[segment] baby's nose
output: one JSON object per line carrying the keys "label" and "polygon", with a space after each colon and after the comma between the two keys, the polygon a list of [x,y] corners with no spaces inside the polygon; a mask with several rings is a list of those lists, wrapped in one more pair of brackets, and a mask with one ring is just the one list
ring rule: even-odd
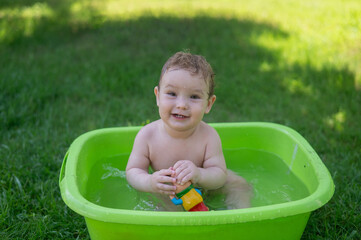
{"label": "baby's nose", "polygon": [[188,103],[186,99],[182,97],[179,97],[177,103],[177,108],[182,109],[187,109],[188,107]]}

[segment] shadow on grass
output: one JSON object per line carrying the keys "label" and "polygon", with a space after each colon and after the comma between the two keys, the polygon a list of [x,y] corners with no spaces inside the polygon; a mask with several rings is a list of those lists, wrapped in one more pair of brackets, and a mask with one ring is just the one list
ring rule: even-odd
{"label": "shadow on grass", "polygon": [[[38,130],[34,141],[41,145],[28,151],[35,153],[55,136],[58,142],[70,141],[83,132],[97,128],[132,124],[136,125],[158,118],[152,89],[157,83],[162,66],[168,57],[177,51],[189,49],[194,53],[204,55],[214,68],[218,87],[216,91],[217,101],[212,112],[206,119],[211,122],[248,121],[267,121],[285,124],[294,128],[307,138],[332,169],[337,157],[360,146],[360,111],[361,93],[354,88],[355,76],[345,68],[324,67],[318,70],[310,64],[289,64],[281,59],[282,52],[268,49],[257,44],[257,38],[264,34],[280,40],[288,38],[288,34],[275,26],[246,19],[242,20],[200,16],[193,18],[185,18],[144,16],[134,19],[119,21],[107,21],[93,8],[87,8],[85,18],[73,18],[69,8],[70,0],[57,5],[55,1],[47,1],[54,14],[51,18],[41,17],[34,20],[30,35],[24,34],[26,26],[22,18],[1,19],[7,24],[9,33],[0,44],[1,83],[0,88],[1,127],[5,133],[0,138],[12,148],[27,140],[15,135],[10,141],[10,133],[20,129],[24,132]],[[27,156],[22,156],[13,163],[5,159],[8,164],[29,165]],[[48,153],[58,152],[59,143],[47,149]],[[44,174],[40,168],[31,169],[31,174]],[[57,237],[53,226],[46,226],[47,231]],[[347,158],[350,164],[356,164],[357,156]],[[57,169],[59,163],[48,163],[50,169]],[[26,178],[26,173],[19,171],[17,176]],[[12,209],[14,215],[23,209]]]}

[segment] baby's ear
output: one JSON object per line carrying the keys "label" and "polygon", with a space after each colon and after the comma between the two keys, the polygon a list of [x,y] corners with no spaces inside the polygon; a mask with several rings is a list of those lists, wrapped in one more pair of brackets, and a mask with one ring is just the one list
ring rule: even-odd
{"label": "baby's ear", "polygon": [[154,93],[156,97],[156,101],[158,107],[159,105],[159,89],[157,85],[154,89]]}
{"label": "baby's ear", "polygon": [[217,96],[213,95],[208,99],[207,106],[205,112],[207,114],[209,113],[216,99],[216,97]]}

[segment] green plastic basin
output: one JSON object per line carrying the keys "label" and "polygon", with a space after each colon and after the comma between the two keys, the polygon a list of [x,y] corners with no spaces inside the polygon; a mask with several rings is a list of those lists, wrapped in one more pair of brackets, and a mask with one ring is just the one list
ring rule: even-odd
{"label": "green plastic basin", "polygon": [[[311,212],[319,208],[328,202],[334,193],[334,186],[331,176],[317,154],[304,138],[294,130],[281,125],[270,123],[217,123],[212,125],[217,131],[221,137],[223,149],[229,151],[233,149],[252,149],[277,156],[304,185],[307,189],[307,195],[297,200],[242,209],[201,212],[167,212],[135,210],[107,207],[100,205],[88,200],[86,196],[87,186],[91,172],[99,160],[119,155],[130,155],[134,139],[140,127],[122,127],[96,130],[83,134],[72,143],[64,159],[60,173],[59,182],[62,198],[69,207],[80,215],[84,216],[91,239],[167,239],[171,238],[214,239],[300,239],[307,223]],[[231,169],[235,168],[248,159],[226,158],[227,166]],[[127,159],[125,158],[116,165],[121,170],[125,170]],[[128,195],[121,196],[126,200],[133,201]],[[279,173],[275,172],[275,176]]]}

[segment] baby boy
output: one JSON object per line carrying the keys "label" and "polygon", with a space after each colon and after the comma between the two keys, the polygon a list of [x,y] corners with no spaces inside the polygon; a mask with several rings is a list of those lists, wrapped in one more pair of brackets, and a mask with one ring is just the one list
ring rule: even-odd
{"label": "baby boy", "polygon": [[[214,74],[212,68],[202,56],[179,52],[168,59],[163,67],[158,85],[154,88],[160,119],[143,127],[136,136],[133,147],[126,169],[126,176],[129,184],[139,191],[158,193],[165,195],[174,195],[176,187],[173,183],[184,184],[190,180],[195,186],[208,190],[223,189],[230,201],[239,203],[229,203],[231,208],[248,207],[249,199],[243,196],[248,187],[244,180],[226,168],[220,137],[214,129],[202,121],[204,114],[209,113],[216,99],[214,92]],[[154,172],[149,174],[149,165]]]}

